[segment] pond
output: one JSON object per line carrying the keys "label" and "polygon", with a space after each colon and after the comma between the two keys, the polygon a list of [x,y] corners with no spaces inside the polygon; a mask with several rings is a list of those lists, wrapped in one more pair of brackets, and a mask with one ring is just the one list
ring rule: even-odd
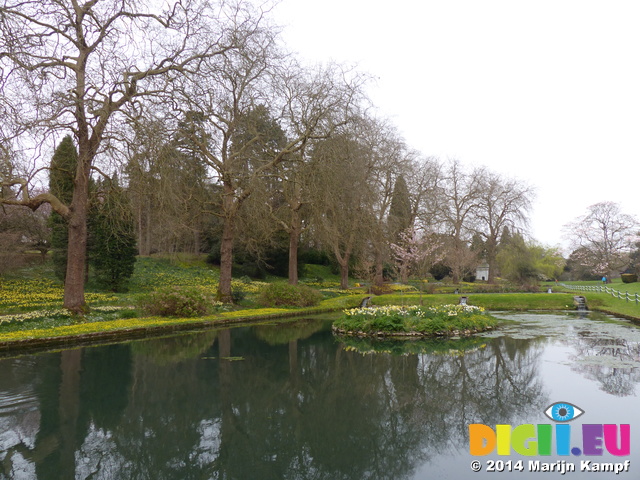
{"label": "pond", "polygon": [[[640,329],[624,321],[601,316],[559,312],[552,314],[525,313],[496,315],[512,321],[500,329],[471,339],[394,343],[376,343],[353,340],[344,343],[332,336],[327,318],[312,318],[283,323],[191,333],[171,337],[0,359],[0,478],[23,479],[429,479],[512,478],[516,473],[485,471],[490,467],[506,470],[522,467],[517,478],[539,476],[544,465],[576,464],[577,472],[566,471],[566,476],[581,478],[581,460],[616,465],[631,461],[621,478],[640,478],[640,411],[637,397],[640,378]],[[557,424],[545,416],[546,407],[561,401],[570,402],[585,413],[570,424],[571,447],[581,446],[582,424],[630,424],[631,453],[625,456],[558,456],[555,446],[551,455],[470,455],[469,425]],[[471,462],[479,460],[482,472],[472,473]],[[590,478],[603,478],[613,474],[592,472]]]}

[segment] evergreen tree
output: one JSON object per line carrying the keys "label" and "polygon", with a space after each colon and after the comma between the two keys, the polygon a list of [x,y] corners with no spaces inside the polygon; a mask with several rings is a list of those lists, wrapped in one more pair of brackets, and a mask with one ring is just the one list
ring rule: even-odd
{"label": "evergreen tree", "polygon": [[133,274],[137,251],[134,219],[128,198],[123,188],[118,185],[115,175],[111,182],[101,182],[98,186],[90,208],[88,225],[89,231],[88,247],[89,255],[89,262],[93,268],[97,282],[101,287],[114,291],[122,291],[126,289],[126,282]]}
{"label": "evergreen tree", "polygon": [[[74,180],[78,157],[76,148],[71,137],[67,135],[63,139],[55,151],[50,164],[49,185],[49,191],[65,204],[70,204],[73,192]],[[52,258],[56,277],[64,281],[66,273],[68,238],[68,222],[57,213],[53,212],[50,217]]]}
{"label": "evergreen tree", "polygon": [[512,241],[513,237],[508,227],[506,226],[505,226],[500,237],[499,246],[499,248],[509,246]]}
{"label": "evergreen tree", "polygon": [[394,241],[398,241],[400,233],[405,231],[412,226],[412,215],[409,191],[403,175],[399,175],[395,183],[388,215],[388,223],[390,238]]}
{"label": "evergreen tree", "polygon": [[485,242],[482,238],[480,234],[475,233],[472,237],[470,248],[478,257],[479,261],[486,261],[486,255],[487,255]]}

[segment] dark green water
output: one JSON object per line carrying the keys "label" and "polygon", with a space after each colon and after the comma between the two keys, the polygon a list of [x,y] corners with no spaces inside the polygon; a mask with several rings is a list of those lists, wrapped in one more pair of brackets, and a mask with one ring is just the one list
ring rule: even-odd
{"label": "dark green water", "polygon": [[[4,359],[0,361],[0,478],[23,479],[421,479],[512,478],[544,475],[527,472],[527,458],[514,453],[511,457],[472,457],[469,453],[468,425],[474,423],[495,424],[554,423],[542,413],[552,403],[567,400],[586,412],[572,424],[577,431],[581,422],[631,424],[631,456],[616,457],[606,454],[597,461],[618,462],[631,459],[631,469],[618,478],[640,478],[640,410],[637,396],[640,379],[640,329],[605,318],[590,319],[562,313],[501,315],[517,322],[493,333],[471,340],[394,344],[336,341],[322,319],[197,333],[166,338]],[[516,473],[485,471],[489,460],[524,460],[525,471]],[[569,478],[605,478],[614,474],[567,472]],[[586,457],[535,457],[539,460],[581,463]],[[473,474],[469,463],[481,459],[484,471]]]}

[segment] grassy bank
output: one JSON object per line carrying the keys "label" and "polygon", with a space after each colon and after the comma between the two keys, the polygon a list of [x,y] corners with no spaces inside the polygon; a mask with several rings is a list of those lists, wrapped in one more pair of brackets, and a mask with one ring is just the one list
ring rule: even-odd
{"label": "grassy bank", "polygon": [[[635,301],[627,301],[624,299],[617,298],[608,293],[576,290],[553,286],[554,290],[566,292],[572,295],[580,295],[586,298],[589,309],[596,310],[620,316],[634,320],[640,321],[640,304],[636,304]],[[606,285],[609,288],[623,293],[627,292],[631,295],[640,294],[640,282],[630,283],[623,283],[619,278]],[[600,281],[584,281],[582,282],[565,282],[570,286],[576,286],[599,287],[603,285]]]}
{"label": "grassy bank", "polygon": [[152,335],[158,335],[187,330],[194,330],[220,325],[235,324],[309,315],[325,312],[339,311],[358,306],[362,300],[363,295],[346,295],[324,300],[317,307],[303,308],[254,308],[229,311],[207,316],[183,318],[171,317],[149,317],[120,319],[88,322],[77,322],[65,325],[0,332],[0,351],[21,348],[36,348],[49,346],[91,343],[103,340],[135,338]]}
{"label": "grassy bank", "polygon": [[[554,294],[518,293],[492,294],[476,294],[471,293],[463,295],[467,298],[467,304],[482,307],[488,310],[565,310],[575,308],[573,304],[573,294],[564,293]],[[444,294],[424,295],[414,294],[391,294],[372,298],[373,305],[415,305],[438,306],[458,303],[462,295]]]}
{"label": "grassy bank", "polygon": [[[210,293],[215,292],[218,282],[218,270],[197,257],[155,258],[146,257],[138,260],[128,293],[105,293],[88,284],[86,298],[92,310],[90,314],[82,319],[75,318],[62,308],[63,285],[53,277],[50,265],[38,264],[0,279],[0,349],[11,349],[25,345],[50,344],[71,345],[104,339],[152,335],[181,330],[203,328],[231,323],[254,321],[340,310],[357,306],[366,295],[364,287],[344,291],[339,289],[335,276],[325,266],[311,266],[309,275],[301,282],[320,291],[325,299],[315,308],[263,308],[257,300],[258,294],[267,283],[283,279],[269,278],[259,281],[243,278],[233,280],[233,289],[241,294],[241,300],[235,306],[224,306],[206,316],[186,318],[144,316],[137,306],[140,298],[167,285],[194,287]],[[640,319],[640,307],[601,293],[567,291],[563,293],[466,293],[475,286],[466,283],[464,286],[438,285],[434,293],[418,293],[416,287],[401,285],[389,285],[388,290],[394,292],[372,298],[372,305],[414,305],[437,306],[459,303],[461,296],[467,296],[467,304],[491,310],[561,310],[574,309],[573,296],[579,294],[587,297],[588,308]],[[620,291],[640,292],[640,284],[619,284],[611,285]],[[456,288],[463,288],[464,294],[448,293]],[[488,285],[476,285],[479,290],[488,291]],[[582,282],[591,285],[599,282]]]}

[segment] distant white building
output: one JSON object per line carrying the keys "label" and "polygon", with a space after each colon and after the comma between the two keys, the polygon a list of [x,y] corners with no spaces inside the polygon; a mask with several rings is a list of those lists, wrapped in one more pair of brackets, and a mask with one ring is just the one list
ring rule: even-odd
{"label": "distant white building", "polygon": [[489,264],[487,263],[483,263],[479,265],[478,264],[476,271],[476,280],[487,281],[489,276]]}

